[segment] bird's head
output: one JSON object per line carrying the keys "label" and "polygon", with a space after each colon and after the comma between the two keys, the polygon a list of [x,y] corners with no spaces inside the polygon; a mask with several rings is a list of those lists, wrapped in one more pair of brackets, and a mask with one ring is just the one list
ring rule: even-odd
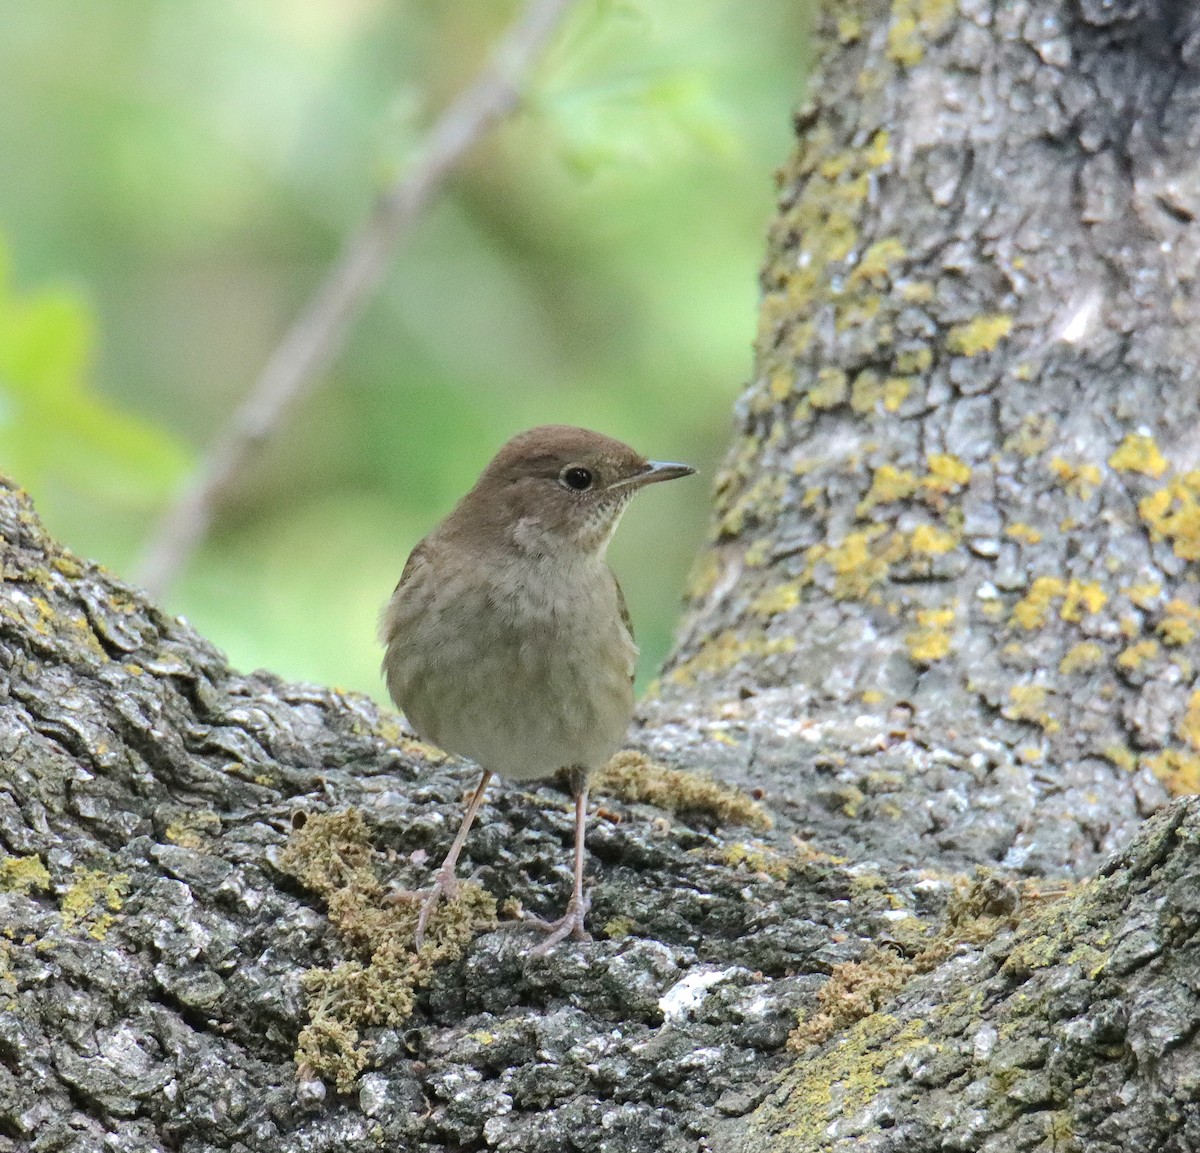
{"label": "bird's head", "polygon": [[572,549],[588,555],[602,555],[631,497],[647,485],[692,474],[696,469],[684,464],[650,461],[621,441],[582,428],[548,424],[513,436],[498,452],[460,506],[460,513],[480,529],[501,533],[524,551],[553,554]]}

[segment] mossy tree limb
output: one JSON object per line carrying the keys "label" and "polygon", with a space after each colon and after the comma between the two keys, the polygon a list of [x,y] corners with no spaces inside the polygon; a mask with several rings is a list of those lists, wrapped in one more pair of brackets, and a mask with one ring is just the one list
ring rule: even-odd
{"label": "mossy tree limb", "polygon": [[[471,773],[411,741],[395,719],[360,698],[237,671],[185,625],[49,540],[20,491],[0,485],[0,1152],[292,1149],[721,1150],[1191,1150],[1200,1145],[1199,803],[1165,798],[1194,779],[1200,715],[1196,686],[1200,485],[1190,459],[1196,398],[1188,185],[1196,32],[1186,4],[862,0],[830,9],[825,76],[805,114],[770,241],[756,373],[739,407],[740,436],[720,485],[714,544],[699,566],[690,620],[639,735],[644,752],[755,791],[754,803],[708,784],[657,810],[675,780],[629,756],[588,832],[595,941],[529,959],[520,931],[482,932],[438,966],[413,963],[386,891],[419,885],[449,841]],[[570,829],[567,797],[551,789],[496,791],[462,862],[507,917],[561,906]],[[768,809],[774,830],[726,828]]]}

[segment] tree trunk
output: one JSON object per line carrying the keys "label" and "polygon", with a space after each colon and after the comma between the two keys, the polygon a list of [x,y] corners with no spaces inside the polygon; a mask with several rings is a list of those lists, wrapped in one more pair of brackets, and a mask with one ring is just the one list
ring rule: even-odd
{"label": "tree trunk", "polygon": [[780,174],[780,209],[770,231],[754,374],[737,407],[738,435],[720,480],[713,542],[697,567],[688,622],[649,717],[658,726],[680,712],[700,734],[726,733],[728,771],[778,790],[798,824],[850,852],[934,867],[988,861],[1034,874],[1088,872],[1169,795],[1200,792],[1200,470],[1200,340],[1195,279],[1200,205],[1200,15],[1192,5],[1147,0],[992,3],[970,0],[867,2],[826,6],[824,66],[797,121],[798,148]]}
{"label": "tree trunk", "polygon": [[[586,1150],[1198,1150],[1200,1131],[1200,798],[1167,800],[1200,785],[1200,592],[1194,305],[1194,144],[1200,21],[1185,4],[860,0],[826,14],[826,54],[770,234],[757,362],[679,647],[644,713],[638,743],[672,767],[713,770],[746,790],[719,789],[628,754],[607,778],[587,837],[596,940],[530,958],[525,933],[492,929],[493,913],[554,912],[567,895],[570,816],[566,792],[497,790],[464,852],[477,883],[444,909],[419,957],[409,947],[414,888],[449,842],[472,773],[419,744],[365,699],[234,670],[185,624],[47,539],[23,493],[0,486],[0,1150]],[[766,832],[752,790],[777,818]]]}

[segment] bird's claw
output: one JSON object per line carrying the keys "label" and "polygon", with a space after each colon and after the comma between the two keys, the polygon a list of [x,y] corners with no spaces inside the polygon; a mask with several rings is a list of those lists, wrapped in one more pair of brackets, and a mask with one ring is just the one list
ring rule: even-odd
{"label": "bird's claw", "polygon": [[422,903],[414,935],[414,950],[419,951],[422,947],[430,919],[442,896],[451,901],[458,895],[459,881],[454,874],[439,870],[431,887],[423,890],[407,890],[393,889],[387,896],[388,903],[397,903],[420,899]]}
{"label": "bird's claw", "polygon": [[559,943],[569,937],[575,940],[587,942],[592,940],[591,935],[586,931],[585,924],[586,915],[590,907],[590,897],[585,895],[580,899],[572,898],[568,904],[563,916],[555,921],[546,921],[539,918],[526,918],[520,923],[548,934],[545,940],[530,951],[531,956],[542,956]]}

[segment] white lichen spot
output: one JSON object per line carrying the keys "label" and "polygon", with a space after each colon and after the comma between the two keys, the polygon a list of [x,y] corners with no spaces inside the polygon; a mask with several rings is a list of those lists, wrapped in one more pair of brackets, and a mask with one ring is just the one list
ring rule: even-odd
{"label": "white lichen spot", "polygon": [[1073,300],[1068,306],[1065,316],[1057,330],[1057,340],[1071,345],[1079,345],[1089,336],[1098,320],[1103,302],[1103,294],[1099,288],[1094,288],[1081,300]]}
{"label": "white lichen spot", "polygon": [[660,997],[658,1004],[666,1024],[678,1023],[688,1017],[704,999],[712,986],[727,979],[737,971],[736,965],[722,970],[704,966],[692,970]]}
{"label": "white lichen spot", "polygon": [[988,1060],[998,1040],[998,1031],[992,1024],[984,1024],[977,1032],[974,1038],[973,1047],[974,1058],[978,1062],[982,1063]]}

